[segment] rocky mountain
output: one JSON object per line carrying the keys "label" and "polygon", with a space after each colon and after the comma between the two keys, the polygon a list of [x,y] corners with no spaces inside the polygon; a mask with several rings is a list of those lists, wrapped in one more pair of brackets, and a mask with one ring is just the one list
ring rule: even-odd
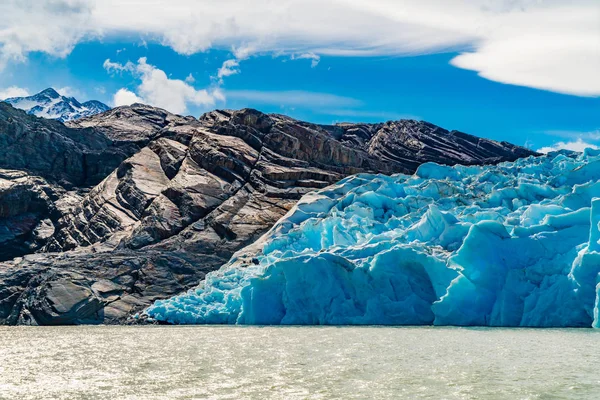
{"label": "rocky mountain", "polygon": [[[45,243],[30,237],[36,226],[51,217],[55,220],[68,213],[66,209],[57,213],[56,205],[79,202],[82,196],[119,166],[123,160],[133,155],[149,143],[162,128],[178,119],[185,123],[185,119],[166,112],[143,106],[121,110],[111,111],[96,127],[87,127],[85,120],[67,127],[60,122],[33,117],[4,103],[0,103],[0,159],[0,209],[0,225],[4,224],[4,231],[0,230],[0,261],[37,250]],[[32,198],[38,199],[41,195],[44,200],[32,202]],[[27,210],[20,212],[24,206]],[[12,245],[7,245],[8,239]]]}
{"label": "rocky mountain", "polygon": [[[512,160],[534,154],[526,149],[444,129],[425,122],[407,120],[375,124],[343,124],[328,126],[311,124],[280,115],[267,115],[255,110],[215,110],[198,118],[180,117],[152,107],[135,104],[66,124],[38,119],[7,106],[0,108],[0,139],[11,144],[11,156],[1,155],[0,168],[7,169],[0,174],[0,218],[5,225],[0,264],[0,321],[11,324],[122,323],[155,300],[170,297],[198,284],[206,274],[227,262],[233,253],[256,240],[286,214],[303,195],[357,173],[413,173],[419,164],[430,161],[446,164],[478,164]],[[31,206],[14,207],[22,202]]]}
{"label": "rocky mountain", "polygon": [[5,102],[25,111],[29,114],[44,118],[57,120],[64,122],[90,116],[108,111],[111,108],[99,101],[93,100],[82,103],[78,102],[75,98],[60,95],[56,90],[49,88],[34,95],[25,97],[15,97],[2,100]]}

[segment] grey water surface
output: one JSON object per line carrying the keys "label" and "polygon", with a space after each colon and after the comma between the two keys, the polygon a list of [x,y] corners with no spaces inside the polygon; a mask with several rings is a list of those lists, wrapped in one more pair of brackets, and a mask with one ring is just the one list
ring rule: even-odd
{"label": "grey water surface", "polygon": [[168,326],[80,326],[76,327],[0,327],[0,399],[333,399],[600,399],[600,332],[592,329],[483,329],[416,327],[238,327],[212,326],[178,327]]}

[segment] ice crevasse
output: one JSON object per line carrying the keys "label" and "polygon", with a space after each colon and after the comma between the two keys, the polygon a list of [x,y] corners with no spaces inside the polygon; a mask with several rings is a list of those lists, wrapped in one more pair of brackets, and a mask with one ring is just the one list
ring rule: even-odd
{"label": "ice crevasse", "polygon": [[219,270],[209,274],[201,285],[179,296],[156,302],[144,312],[152,319],[179,324],[353,324],[572,327],[600,327],[600,151],[587,149],[583,154],[559,153],[491,166],[443,166],[431,163],[422,165],[413,176],[356,175],[303,197],[296,206],[257,242],[239,252]]}

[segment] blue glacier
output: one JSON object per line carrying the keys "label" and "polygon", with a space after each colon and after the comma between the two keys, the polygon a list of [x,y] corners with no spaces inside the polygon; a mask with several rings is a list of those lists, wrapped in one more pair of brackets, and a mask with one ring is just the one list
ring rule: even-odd
{"label": "blue glacier", "polygon": [[588,149],[583,154],[559,153],[491,166],[445,166],[424,163],[413,176],[354,175],[331,186],[307,195],[260,240],[235,254],[227,265],[208,275],[200,286],[176,297],[156,302],[144,312],[152,319],[180,324],[353,324],[563,327],[600,327],[600,151]]}

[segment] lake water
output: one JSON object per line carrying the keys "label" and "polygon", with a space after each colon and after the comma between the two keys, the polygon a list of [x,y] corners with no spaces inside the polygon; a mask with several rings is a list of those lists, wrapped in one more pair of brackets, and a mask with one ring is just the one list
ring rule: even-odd
{"label": "lake water", "polygon": [[600,399],[600,331],[590,330],[477,329],[451,328],[317,327],[179,327],[157,326],[127,327],[85,326],[81,327],[0,327],[0,399],[186,399],[199,398],[222,399],[331,399],[336,398],[353,399]]}

